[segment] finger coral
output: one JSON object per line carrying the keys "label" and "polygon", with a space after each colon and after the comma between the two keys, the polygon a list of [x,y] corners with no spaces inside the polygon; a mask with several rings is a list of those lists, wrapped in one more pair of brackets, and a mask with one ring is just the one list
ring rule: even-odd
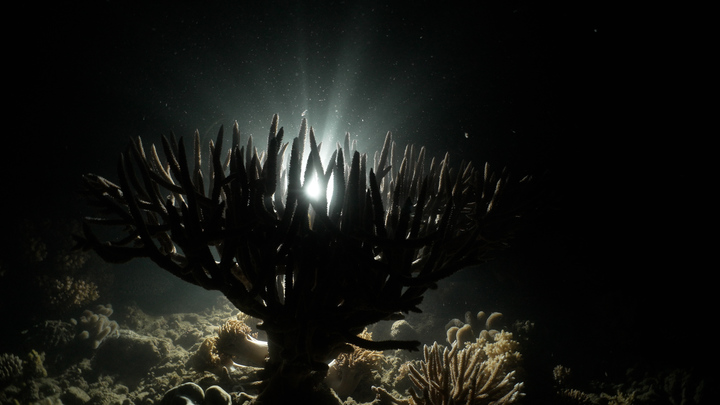
{"label": "finger coral", "polygon": [[114,333],[118,330],[118,326],[117,322],[109,320],[109,316],[113,313],[112,307],[109,303],[107,306],[99,305],[96,308],[97,314],[89,310],[85,310],[80,318],[79,322],[73,320],[78,326],[81,332],[76,335],[76,339],[89,342],[89,344],[93,349],[97,349],[106,337]]}

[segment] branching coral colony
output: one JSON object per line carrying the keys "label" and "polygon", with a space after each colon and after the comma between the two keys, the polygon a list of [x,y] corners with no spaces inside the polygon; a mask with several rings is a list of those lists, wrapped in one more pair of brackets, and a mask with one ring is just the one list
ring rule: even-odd
{"label": "branching coral colony", "polygon": [[[418,341],[368,341],[358,336],[366,326],[382,320],[400,319],[409,311],[417,311],[426,290],[461,268],[484,261],[487,252],[502,244],[506,228],[517,214],[496,207],[500,199],[508,198],[507,177],[493,175],[486,166],[483,173],[467,162],[452,170],[447,155],[426,165],[426,149],[407,146],[401,157],[388,132],[381,153],[375,153],[372,166],[346,134],[343,147],[338,146],[325,166],[313,130],[303,118],[298,138],[286,143],[277,115],[273,117],[265,152],[257,152],[251,136],[243,147],[238,125],[234,123],[231,150],[223,153],[223,128],[205,156],[196,131],[192,156],[187,154],[183,138],[162,137],[163,161],[152,144],[148,150],[137,137],[118,162],[119,186],[93,173],[83,177],[92,199],[103,211],[102,218],[88,218],[79,245],[95,250],[106,262],[124,262],[137,257],[147,257],[182,280],[223,293],[240,311],[263,320],[259,327],[267,332],[269,355],[265,365],[265,388],[256,399],[256,403],[275,401],[285,396],[309,395],[318,390],[331,362],[339,353],[351,351],[353,345],[370,350],[404,349],[417,351]],[[116,241],[102,243],[90,228],[92,223],[123,227],[125,237]],[[306,192],[313,180],[331,193],[312,198]]]}

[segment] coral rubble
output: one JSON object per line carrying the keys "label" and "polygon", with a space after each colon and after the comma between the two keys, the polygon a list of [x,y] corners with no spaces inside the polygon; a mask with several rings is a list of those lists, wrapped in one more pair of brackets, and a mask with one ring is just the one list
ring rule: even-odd
{"label": "coral rubble", "polygon": [[[234,124],[230,151],[223,153],[223,129],[204,154],[199,135],[196,131],[191,155],[186,150],[183,138],[162,137],[163,160],[153,144],[147,148],[138,137],[121,157],[118,164],[119,185],[92,173],[83,177],[91,200],[102,209],[101,218],[88,218],[78,245],[95,250],[105,261],[122,262],[138,257],[147,257],[180,279],[222,293],[240,310],[263,321],[257,326],[268,334],[267,385],[256,402],[314,393],[328,370],[328,363],[354,345],[370,350],[417,349],[418,341],[369,341],[358,336],[366,326],[381,320],[402,318],[404,312],[417,311],[426,289],[458,270],[486,259],[487,253],[502,245],[516,216],[506,175],[498,175],[465,162],[453,169],[447,156],[425,162],[426,149],[409,146],[401,153],[388,133],[382,150],[373,157],[360,153],[347,134],[343,146],[338,145],[328,163],[322,161],[313,129],[303,119],[299,135],[291,142],[284,142],[284,130],[274,115],[264,152],[257,152],[252,136],[241,146],[239,127]],[[122,227],[124,236],[113,242],[102,242],[91,229],[91,223]],[[306,191],[315,180],[328,192],[312,198]]]}

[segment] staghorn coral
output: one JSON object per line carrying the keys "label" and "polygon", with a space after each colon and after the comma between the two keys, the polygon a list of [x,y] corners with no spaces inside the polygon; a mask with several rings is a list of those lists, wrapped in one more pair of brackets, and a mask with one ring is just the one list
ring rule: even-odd
{"label": "staghorn coral", "polygon": [[[486,164],[483,171],[466,162],[453,169],[448,156],[425,162],[426,149],[410,145],[401,153],[388,132],[382,150],[373,157],[359,152],[347,133],[343,146],[338,145],[328,163],[322,161],[313,128],[303,119],[298,137],[291,142],[284,142],[284,132],[275,114],[267,139],[267,151],[257,152],[252,136],[241,146],[239,126],[234,124],[230,151],[223,152],[224,129],[204,154],[199,134],[196,130],[190,155],[182,138],[162,137],[163,160],[153,144],[147,148],[138,137],[117,164],[119,185],[92,173],[83,177],[90,199],[101,208],[101,218],[88,218],[78,242],[82,249],[92,249],[108,262],[124,262],[137,257],[148,257],[165,270],[187,282],[223,293],[238,309],[263,321],[257,327],[267,332],[269,356],[266,365],[267,385],[256,402],[294,398],[298,392],[313,393],[326,373],[330,361],[354,345],[371,350],[402,349],[417,350],[419,341],[367,341],[357,336],[366,326],[384,319],[401,319],[404,313],[417,310],[425,292],[456,271],[488,259],[488,253],[503,245],[519,213],[512,203],[514,190],[505,173],[496,176]],[[120,226],[127,236],[112,242],[102,242],[89,224]],[[316,182],[327,192],[311,198],[306,191]]]}
{"label": "staghorn coral", "polygon": [[[362,380],[368,376],[373,369],[378,369],[380,364],[384,358],[383,352],[370,350],[353,345],[352,350],[341,354],[329,364],[329,371],[325,379],[325,383],[336,392],[339,397],[345,398],[351,394]],[[361,339],[372,340],[372,334],[365,329],[360,335]]]}
{"label": "staghorn coral", "polygon": [[409,364],[409,376],[419,391],[412,390],[410,398],[406,399],[395,398],[381,388],[375,388],[378,395],[396,404],[425,405],[440,405],[464,403],[473,405],[492,404],[507,404],[514,403],[523,396],[523,382],[516,382],[516,374],[521,358],[518,348],[519,344],[511,338],[513,333],[502,331],[492,337],[485,334],[472,343],[468,343],[462,348],[456,343],[449,348],[436,342],[431,346],[424,346],[424,360],[417,365]]}

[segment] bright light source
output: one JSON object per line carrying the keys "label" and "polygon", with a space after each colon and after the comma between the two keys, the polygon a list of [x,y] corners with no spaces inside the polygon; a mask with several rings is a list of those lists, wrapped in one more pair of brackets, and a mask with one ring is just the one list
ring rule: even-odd
{"label": "bright light source", "polygon": [[317,177],[313,177],[310,181],[310,182],[305,188],[305,192],[310,199],[316,200],[320,195],[321,190],[320,187]]}
{"label": "bright light source", "polygon": [[321,195],[324,191],[326,193],[326,197],[329,201],[331,199],[333,190],[333,175],[331,175],[329,181],[327,189],[325,190],[322,189],[316,176],[313,176],[309,183],[304,188],[306,195],[313,200],[317,200]]}

